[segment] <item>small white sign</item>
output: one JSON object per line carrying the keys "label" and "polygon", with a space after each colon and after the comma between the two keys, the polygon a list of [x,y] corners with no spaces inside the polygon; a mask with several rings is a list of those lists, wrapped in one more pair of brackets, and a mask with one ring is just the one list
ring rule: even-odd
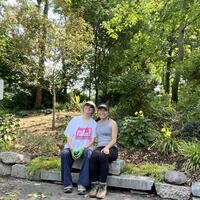
{"label": "small white sign", "polygon": [[3,96],[4,84],[3,80],[0,80],[0,100],[4,99],[3,98]]}

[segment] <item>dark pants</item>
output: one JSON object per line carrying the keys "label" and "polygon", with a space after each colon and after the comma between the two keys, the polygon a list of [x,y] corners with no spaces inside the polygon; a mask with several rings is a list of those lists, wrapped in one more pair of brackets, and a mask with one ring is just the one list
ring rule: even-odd
{"label": "dark pants", "polygon": [[97,181],[105,183],[106,182],[109,169],[109,162],[116,160],[118,156],[118,149],[115,147],[111,147],[110,150],[109,154],[100,153],[102,152],[100,151],[105,147],[97,147],[92,153],[90,160],[90,178],[91,182],[95,182]]}
{"label": "dark pants", "polygon": [[[64,186],[72,185],[72,178],[71,173],[72,165],[74,161],[71,155],[70,149],[68,147],[61,152],[61,180]],[[89,186],[89,162],[92,152],[92,150],[88,149],[86,150],[85,150],[83,155],[82,158],[83,159],[78,181],[77,184],[79,184],[85,186]]]}

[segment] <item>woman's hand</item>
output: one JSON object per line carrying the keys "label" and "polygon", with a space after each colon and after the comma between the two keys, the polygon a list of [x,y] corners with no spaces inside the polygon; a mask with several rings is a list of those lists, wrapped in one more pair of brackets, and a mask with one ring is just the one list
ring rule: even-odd
{"label": "woman's hand", "polygon": [[109,148],[107,147],[105,147],[100,151],[105,154],[109,154]]}

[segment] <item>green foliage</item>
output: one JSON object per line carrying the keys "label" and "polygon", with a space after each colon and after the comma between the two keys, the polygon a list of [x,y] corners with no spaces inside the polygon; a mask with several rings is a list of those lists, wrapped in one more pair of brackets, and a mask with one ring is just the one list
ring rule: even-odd
{"label": "green foliage", "polygon": [[172,134],[172,130],[169,128],[162,128],[159,137],[157,137],[156,141],[153,143],[152,147],[165,154],[170,154],[175,153],[178,149],[178,143],[175,138]]}
{"label": "green foliage", "polygon": [[9,151],[14,150],[16,149],[14,144],[11,142],[0,141],[0,150],[1,152],[5,151]]}
{"label": "green foliage", "polygon": [[29,172],[30,172],[32,173],[37,172],[41,170],[47,170],[54,169],[59,170],[60,168],[60,158],[58,157],[48,157],[50,158],[44,157],[37,157],[33,159],[28,164],[28,166],[27,164]]}
{"label": "green foliage", "polygon": [[68,110],[72,111],[76,111],[80,112],[81,108],[80,97],[79,95],[74,95],[73,97],[73,92],[70,97],[70,102],[66,102],[66,106]]}
{"label": "green foliage", "polygon": [[149,163],[145,163],[140,165],[126,164],[125,167],[123,169],[123,173],[125,174],[129,174],[137,176],[149,176],[153,178],[158,182],[160,182],[164,180],[164,175],[166,171],[174,169],[174,166],[168,165],[153,164]]}
{"label": "green foliage", "polygon": [[145,110],[143,111],[148,110],[150,100],[153,94],[151,87],[151,80],[150,80],[148,75],[138,69],[131,68],[133,69],[129,70],[125,73],[120,75],[120,76],[112,78],[110,82],[109,81],[110,86],[110,90],[109,91],[111,98],[114,97],[115,104],[116,106],[115,113],[112,113],[115,119],[120,119],[125,116],[132,115],[135,111],[140,109]]}
{"label": "green foliage", "polygon": [[183,137],[185,139],[190,139],[190,140],[195,138],[199,140],[200,140],[200,121],[191,121],[193,122],[189,122],[185,124],[184,125],[181,131],[181,137]]}
{"label": "green foliage", "polygon": [[180,115],[178,111],[176,111],[176,107],[175,106],[171,104],[171,96],[167,94],[163,94],[162,96],[154,96],[151,101],[150,104],[149,112],[149,116],[155,123],[156,127],[158,127],[158,129],[161,129],[163,124],[164,124],[169,127],[171,127],[175,130],[180,128],[181,126],[180,119]]}
{"label": "green foliage", "polygon": [[142,111],[139,111],[139,113],[137,112],[134,114],[137,116],[133,117],[125,117],[122,121],[120,128],[120,135],[118,141],[121,144],[125,147],[129,149],[136,149],[142,147],[143,147],[147,148],[154,140],[156,136],[156,132],[153,128],[151,120],[145,117],[144,116]]}
{"label": "green foliage", "polygon": [[19,126],[19,125],[18,121],[20,121],[13,116],[15,115],[5,113],[0,116],[0,141],[9,142],[13,141],[12,140],[16,139],[16,130]]}
{"label": "green foliage", "polygon": [[200,143],[196,141],[192,141],[194,142],[181,142],[180,145],[180,149],[182,153],[182,154],[185,158],[185,162],[184,165],[186,170],[191,171],[199,170],[200,168]]}

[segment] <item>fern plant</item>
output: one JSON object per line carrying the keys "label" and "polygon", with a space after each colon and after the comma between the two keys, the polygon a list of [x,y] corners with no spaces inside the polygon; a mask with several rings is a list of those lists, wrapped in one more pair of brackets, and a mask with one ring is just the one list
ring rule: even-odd
{"label": "fern plant", "polygon": [[184,164],[185,169],[189,171],[194,171],[200,169],[200,143],[196,141],[192,141],[194,142],[183,142],[180,144],[180,148],[182,153],[186,160]]}

